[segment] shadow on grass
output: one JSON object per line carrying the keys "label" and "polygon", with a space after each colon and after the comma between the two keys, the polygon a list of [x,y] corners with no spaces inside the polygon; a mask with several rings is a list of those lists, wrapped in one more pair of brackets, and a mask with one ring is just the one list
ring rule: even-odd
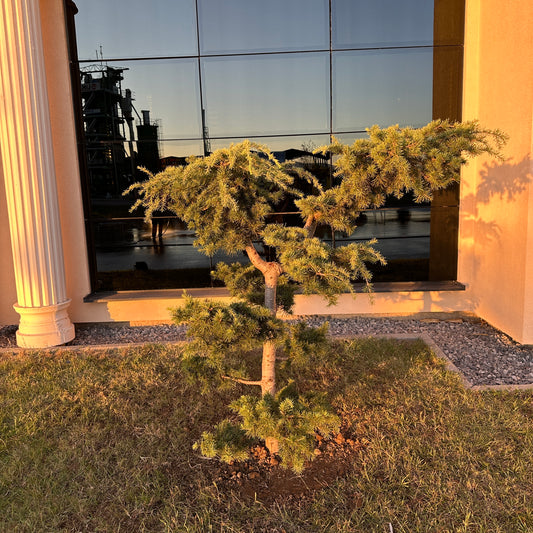
{"label": "shadow on grass", "polygon": [[396,531],[531,531],[533,514],[525,496],[532,492],[530,465],[533,459],[533,394],[467,392],[421,342],[383,340],[360,340],[334,343],[326,356],[296,368],[300,384],[327,392],[342,419],[342,432],[329,442],[317,438],[317,459],[300,477],[272,465],[261,448],[255,450],[256,460],[227,466],[199,457],[192,449],[193,441],[227,415],[225,406],[244,391],[240,388],[204,395],[181,374],[179,348],[158,345],[119,350],[72,352],[67,350],[0,356],[0,530],[11,531],[365,531],[383,531],[391,523]]}

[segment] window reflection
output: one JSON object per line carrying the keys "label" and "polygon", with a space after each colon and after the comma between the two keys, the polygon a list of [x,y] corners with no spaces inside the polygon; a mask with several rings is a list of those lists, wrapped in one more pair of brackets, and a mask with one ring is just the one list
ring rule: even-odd
{"label": "window reflection", "polygon": [[[246,260],[245,256],[208,258],[192,246],[194,237],[176,217],[160,214],[160,222],[143,220],[143,212],[129,213],[135,194],[123,198],[122,191],[133,182],[146,179],[138,167],[143,166],[154,172],[171,165],[183,165],[189,155],[201,156],[247,138],[267,146],[280,161],[291,161],[313,172],[326,187],[334,183],[329,157],[311,154],[315,148],[329,144],[332,134],[344,143],[367,137],[364,129],[374,124],[422,126],[435,117],[460,119],[464,0],[272,0],[268,2],[203,0],[75,0],[80,12],[76,18],[83,114],[83,146],[86,154],[87,188],[90,192],[90,221],[97,267],[92,283],[100,289],[203,286],[211,283],[209,272],[216,260]],[[353,236],[333,235],[328,227],[319,236],[338,246],[379,235],[382,252],[393,262],[400,262],[399,278],[404,280],[406,271],[415,272],[413,280],[427,278],[429,247],[429,206],[414,207],[410,198],[388,200],[384,210],[364,212]],[[287,223],[302,223],[289,200],[272,215]],[[439,238],[439,230],[432,218],[432,242]]]}
{"label": "window reflection", "polygon": [[202,54],[218,54],[306,50],[329,50],[328,0],[270,0],[266,2],[243,0],[232,0],[228,2],[217,0],[199,0],[200,41]]}
{"label": "window reflection", "polygon": [[268,56],[206,58],[202,60],[202,67],[207,123],[211,137],[301,133],[325,133],[329,131],[329,65],[328,53],[288,54]]}
{"label": "window reflection", "polygon": [[333,49],[396,46],[406,46],[433,45],[433,1],[423,0],[332,0],[332,23]]}
{"label": "window reflection", "polygon": [[143,109],[149,109],[153,120],[159,123],[161,139],[173,139],[201,137],[201,115],[198,70],[197,61],[193,59],[182,59],[180,60],[161,60],[121,62],[128,70],[124,74],[123,86],[131,88],[134,99],[134,105],[140,116]]}
{"label": "window reflection", "polygon": [[254,142],[268,147],[281,162],[290,159],[295,155],[300,156],[299,151],[306,152],[305,155],[309,155],[315,149],[329,144],[329,134],[321,134],[319,135],[305,135],[262,137],[239,137],[216,139],[211,139],[211,145],[213,150],[226,147],[230,144],[240,142],[247,138]]}
{"label": "window reflection", "polygon": [[341,132],[362,130],[374,124],[384,127],[394,124],[417,126],[421,126],[432,120],[432,107],[433,53],[432,49],[360,51],[338,52],[333,54],[333,130]]}
{"label": "window reflection", "polygon": [[197,51],[195,0],[181,0],[177,1],[161,0],[153,0],[149,2],[142,0],[75,0],[79,13],[77,20],[77,43],[79,60],[104,60],[118,58],[181,56],[194,55]]}
{"label": "window reflection", "polygon": [[101,198],[120,197],[123,190],[142,176],[139,166],[154,172],[161,170],[161,157],[168,155],[161,151],[161,140],[166,136],[163,132],[166,126],[167,135],[197,137],[201,136],[197,64],[190,60],[124,62],[122,66],[107,64],[88,65],[81,68],[81,94],[82,100],[89,189],[92,196]]}

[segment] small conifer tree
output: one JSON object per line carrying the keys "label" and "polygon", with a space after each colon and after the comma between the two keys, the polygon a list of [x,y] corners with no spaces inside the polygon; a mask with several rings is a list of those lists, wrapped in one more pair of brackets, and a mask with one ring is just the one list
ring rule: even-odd
{"label": "small conifer tree", "polygon": [[[298,288],[305,293],[319,293],[332,305],[340,293],[353,292],[352,283],[359,278],[371,290],[371,273],[368,263],[385,262],[371,241],[334,248],[314,236],[317,226],[326,225],[337,231],[353,233],[361,211],[382,206],[388,196],[400,197],[412,191],[416,202],[431,200],[433,192],[459,180],[460,170],[469,157],[485,153],[498,157],[505,138],[502,132],[482,129],[477,122],[455,123],[435,121],[420,129],[392,127],[381,129],[375,126],[368,130],[368,137],[346,146],[337,141],[315,152],[335,156],[333,183],[327,189],[311,174],[298,165],[278,162],[266,147],[246,141],[218,150],[204,158],[190,158],[185,167],[169,167],[155,175],[145,170],[149,180],[131,187],[125,192],[138,191],[139,198],[132,209],[143,205],[147,219],[156,211],[172,211],[196,232],[196,245],[209,255],[220,250],[231,254],[246,251],[250,265],[219,265],[215,274],[239,300],[229,305],[186,297],[184,306],[173,311],[177,323],[187,322],[190,340],[184,354],[184,365],[207,386],[214,380],[233,381],[261,387],[261,396],[244,396],[231,406],[241,419],[238,425],[226,420],[211,433],[204,434],[198,446],[204,454],[227,460],[243,457],[243,451],[255,437],[264,440],[270,452],[279,454],[285,464],[299,471],[312,455],[315,431],[326,435],[339,430],[339,420],[319,395],[300,395],[294,381],[279,389],[276,382],[276,350],[283,344],[285,358],[305,358],[320,351],[326,342],[326,328],[315,330],[302,325],[288,326],[276,316],[278,308],[290,309],[294,292]],[[261,379],[250,379],[242,363],[241,353],[262,346]],[[283,225],[275,220],[276,209],[286,200],[292,201],[301,215],[302,223],[296,226]]]}

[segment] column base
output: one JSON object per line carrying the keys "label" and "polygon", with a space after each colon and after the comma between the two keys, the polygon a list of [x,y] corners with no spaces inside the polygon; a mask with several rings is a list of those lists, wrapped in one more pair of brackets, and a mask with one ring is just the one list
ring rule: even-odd
{"label": "column base", "polygon": [[75,335],[75,331],[74,326],[71,322],[67,312],[70,300],[57,304],[49,306],[32,308],[26,307],[21,307],[15,304],[14,308],[21,318],[18,330],[16,334],[18,346],[24,348],[44,348],[56,346],[64,344],[74,339]]}

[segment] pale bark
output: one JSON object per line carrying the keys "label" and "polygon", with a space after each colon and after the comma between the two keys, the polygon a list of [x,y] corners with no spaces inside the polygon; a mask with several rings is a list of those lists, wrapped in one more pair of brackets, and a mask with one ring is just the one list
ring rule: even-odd
{"label": "pale bark", "polygon": [[[250,260],[255,267],[262,272],[265,280],[265,305],[275,317],[277,311],[276,298],[276,292],[278,280],[283,270],[280,264],[276,262],[269,262],[262,259],[252,243],[245,249]],[[261,385],[262,395],[269,394],[274,396],[276,392],[276,347],[274,341],[266,341],[263,345]],[[271,454],[276,454],[279,450],[279,443],[277,439],[269,437],[265,439],[265,444]]]}
{"label": "pale bark", "polygon": [[273,396],[276,391],[276,378],[275,374],[276,354],[276,349],[274,341],[266,341],[263,345],[262,368],[262,377],[261,382],[262,394],[264,395],[268,393]]}
{"label": "pale bark", "polygon": [[275,315],[277,310],[276,301],[276,290],[279,277],[282,274],[283,270],[280,264],[276,262],[269,262],[262,259],[252,243],[245,249],[250,260],[255,267],[262,272],[265,280],[265,306]]}
{"label": "pale bark", "polygon": [[304,228],[307,232],[308,237],[310,238],[314,236],[318,223],[314,216],[315,215],[310,215],[307,219],[305,223]]}

